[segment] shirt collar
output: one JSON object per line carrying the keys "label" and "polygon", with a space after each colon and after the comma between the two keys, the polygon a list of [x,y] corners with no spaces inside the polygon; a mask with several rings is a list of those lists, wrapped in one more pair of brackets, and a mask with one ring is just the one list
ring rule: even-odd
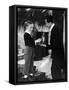
{"label": "shirt collar", "polygon": [[27,29],[25,32],[31,35],[31,34]]}

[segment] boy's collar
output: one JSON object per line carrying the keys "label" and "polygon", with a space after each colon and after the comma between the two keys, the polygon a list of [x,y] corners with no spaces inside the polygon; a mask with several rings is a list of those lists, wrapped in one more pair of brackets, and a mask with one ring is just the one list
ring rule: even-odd
{"label": "boy's collar", "polygon": [[31,34],[28,30],[24,31],[29,34]]}

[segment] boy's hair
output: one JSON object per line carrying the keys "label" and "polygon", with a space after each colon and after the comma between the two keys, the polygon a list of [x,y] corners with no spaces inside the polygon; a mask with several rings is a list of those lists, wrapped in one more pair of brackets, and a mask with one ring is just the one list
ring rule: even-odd
{"label": "boy's hair", "polygon": [[25,32],[26,28],[29,24],[33,24],[33,22],[32,22],[28,20],[29,21],[25,21],[24,26],[24,30]]}

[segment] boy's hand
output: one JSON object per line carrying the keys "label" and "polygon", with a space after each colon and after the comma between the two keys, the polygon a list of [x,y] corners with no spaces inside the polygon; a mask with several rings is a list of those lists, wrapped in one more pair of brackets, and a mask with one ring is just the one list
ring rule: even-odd
{"label": "boy's hand", "polygon": [[36,40],[35,41],[35,45],[40,43],[41,42],[41,38],[40,38]]}

